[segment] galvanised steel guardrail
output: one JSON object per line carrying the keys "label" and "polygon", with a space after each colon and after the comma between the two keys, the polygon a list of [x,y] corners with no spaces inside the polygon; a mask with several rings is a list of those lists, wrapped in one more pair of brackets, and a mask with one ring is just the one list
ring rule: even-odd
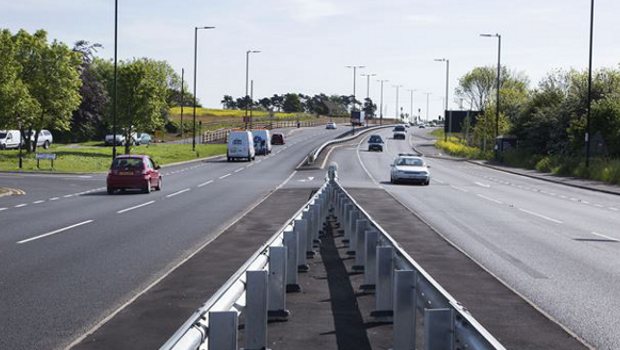
{"label": "galvanised steel guardrail", "polygon": [[160,349],[164,350],[197,349],[238,350],[237,335],[239,314],[244,312],[244,327],[245,349],[267,349],[267,322],[272,319],[286,320],[289,314],[286,308],[286,292],[300,291],[296,280],[298,271],[307,270],[306,258],[313,255],[319,243],[319,232],[328,219],[336,217],[344,229],[344,242],[348,243],[348,253],[355,256],[354,270],[364,271],[364,283],[360,288],[375,295],[375,309],[370,315],[380,321],[393,322],[393,350],[415,349],[416,339],[416,318],[418,314],[423,315],[424,332],[421,336],[426,350],[487,349],[505,349],[473,316],[404,251],[396,241],[358,204],[340,184],[337,178],[337,165],[330,165],[326,182],[306,204],[273,236],[200,308],[181,327]]}

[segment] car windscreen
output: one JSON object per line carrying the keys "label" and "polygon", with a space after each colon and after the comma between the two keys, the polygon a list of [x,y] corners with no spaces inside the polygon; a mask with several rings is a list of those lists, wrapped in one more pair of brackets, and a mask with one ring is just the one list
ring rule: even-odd
{"label": "car windscreen", "polygon": [[421,159],[411,158],[401,158],[397,160],[397,165],[402,166],[421,166],[423,165],[423,161]]}
{"label": "car windscreen", "polygon": [[0,133],[0,139],[2,139],[6,138],[7,134],[8,133]]}
{"label": "car windscreen", "polygon": [[111,168],[115,170],[143,170],[143,163],[142,158],[116,158],[113,162]]}
{"label": "car windscreen", "polygon": [[382,141],[381,137],[379,136],[371,136],[369,140],[369,143],[381,143]]}
{"label": "car windscreen", "polygon": [[405,127],[401,126],[396,126],[394,129],[394,131],[405,131]]}

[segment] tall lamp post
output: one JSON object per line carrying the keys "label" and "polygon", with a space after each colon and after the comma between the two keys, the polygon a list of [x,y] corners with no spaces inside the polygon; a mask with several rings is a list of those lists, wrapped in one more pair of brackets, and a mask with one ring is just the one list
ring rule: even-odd
{"label": "tall lamp post", "polygon": [[381,80],[377,80],[377,82],[380,82],[380,87],[381,85],[380,92],[380,125],[382,125],[383,113],[383,89],[384,83],[389,81],[390,80],[383,79]]}
{"label": "tall lamp post", "polygon": [[180,110],[180,114],[181,134],[181,139],[184,140],[184,123],[183,125],[184,107],[184,68],[182,68],[181,83],[181,97],[180,102],[181,106]]}
{"label": "tall lamp post", "polygon": [[248,88],[249,90],[249,57],[251,53],[259,53],[262,51],[256,50],[247,50],[246,53],[246,69],[245,90],[245,97],[246,101],[245,106],[245,127],[247,130],[248,122],[248,109],[249,107],[248,98],[250,98]]}
{"label": "tall lamp post", "polygon": [[397,121],[400,119],[399,110],[399,88],[403,86],[401,85],[394,85],[392,86],[396,88],[396,104],[395,108],[396,114],[395,116]]}
{"label": "tall lamp post", "polygon": [[361,74],[361,76],[365,76],[367,79],[367,92],[366,97],[367,99],[371,98],[369,96],[370,88],[369,90],[370,82],[370,78],[376,76],[376,74],[372,73],[370,74]]}
{"label": "tall lamp post", "polygon": [[216,27],[210,26],[206,26],[202,27],[195,27],[194,44],[194,64],[193,91],[194,95],[193,108],[193,129],[192,146],[192,150],[195,151],[196,143],[196,104],[197,94],[196,90],[197,72],[197,36],[198,30],[205,29],[213,29]]}
{"label": "tall lamp post", "polygon": [[[362,69],[366,67],[363,65],[348,65],[347,68],[352,68],[353,70],[353,104],[352,111],[356,110],[356,76],[357,76],[356,72],[357,68]],[[353,135],[355,132],[355,125],[353,121],[354,120],[351,120],[352,132]]]}
{"label": "tall lamp post", "polygon": [[112,104],[113,124],[113,150],[112,155],[113,159],[115,158],[117,153],[116,146],[116,136],[117,108],[117,48],[117,44],[118,10],[118,0],[115,0],[115,9],[114,32],[114,55],[113,90],[114,88]]}
{"label": "tall lamp post", "polygon": [[594,19],[594,0],[591,0],[590,23],[589,57],[588,82],[588,96],[587,121],[585,138],[586,144],[586,163],[585,161],[586,168],[589,168],[590,158],[590,149],[591,141],[590,143],[591,113],[591,107],[592,99],[591,95],[592,91],[592,67],[593,45]]}
{"label": "tall lamp post", "polygon": [[496,110],[495,133],[496,138],[499,134],[499,124],[500,102],[500,85],[501,63],[501,35],[496,33],[497,34],[480,34],[481,37],[496,37],[498,40],[498,55],[497,74],[496,89],[497,87],[496,96]]}
{"label": "tall lamp post", "polygon": [[427,124],[429,120],[429,101],[430,95],[433,93],[427,92],[426,95],[426,120]]}
{"label": "tall lamp post", "polygon": [[[443,58],[439,59],[435,59],[434,61],[439,62],[445,62],[446,64],[446,69],[445,100],[445,106],[444,122],[446,122],[446,115],[448,112],[449,106],[448,108],[449,94],[449,66],[450,62],[449,59]],[[448,125],[448,133],[445,133],[444,138],[445,141],[449,140],[448,139],[449,133],[451,137],[451,131],[452,127],[451,122],[451,113],[449,113],[448,120],[447,119]]]}
{"label": "tall lamp post", "polygon": [[411,92],[410,93],[410,120],[409,120],[411,123],[411,119],[413,116],[414,111],[413,106],[414,96],[414,92],[418,90],[415,89],[408,89],[407,91]]}

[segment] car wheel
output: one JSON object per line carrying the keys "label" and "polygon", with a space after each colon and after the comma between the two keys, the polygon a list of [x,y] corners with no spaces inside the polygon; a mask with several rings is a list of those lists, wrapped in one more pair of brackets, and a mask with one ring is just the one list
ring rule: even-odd
{"label": "car wheel", "polygon": [[158,180],[158,183],[156,187],[155,188],[156,191],[161,191],[162,187],[162,179],[161,176]]}
{"label": "car wheel", "polygon": [[45,149],[48,149],[50,146],[50,142],[46,140],[43,145],[44,150]]}
{"label": "car wheel", "polygon": [[151,185],[150,180],[147,180],[145,184],[144,190],[143,188],[144,193],[150,193],[152,189]]}
{"label": "car wheel", "polygon": [[114,188],[109,186],[108,185],[107,190],[108,195],[110,195],[114,194]]}
{"label": "car wheel", "polygon": [[430,184],[430,180],[426,180],[423,184],[424,186],[428,186]]}

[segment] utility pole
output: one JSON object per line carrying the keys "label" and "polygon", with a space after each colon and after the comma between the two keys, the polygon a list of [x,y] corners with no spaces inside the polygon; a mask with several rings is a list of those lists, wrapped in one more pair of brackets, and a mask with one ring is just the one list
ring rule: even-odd
{"label": "utility pole", "polygon": [[590,158],[590,153],[591,143],[590,139],[591,117],[592,91],[592,71],[593,43],[594,21],[594,0],[591,0],[590,23],[590,30],[589,53],[589,59],[588,82],[588,97],[587,120],[586,131],[585,135],[586,149],[586,163],[585,161],[586,168],[589,168]]}
{"label": "utility pole", "polygon": [[181,140],[184,140],[184,132],[183,115],[184,109],[183,111],[184,105],[184,68],[182,68],[181,93],[181,97],[180,102],[181,106],[180,115],[181,123],[180,121],[181,127]]}
{"label": "utility pole", "polygon": [[382,125],[383,116],[384,112],[383,105],[383,89],[384,83],[389,81],[390,80],[383,79],[381,80],[377,80],[377,82],[380,82],[380,87],[381,85],[380,92],[380,110],[379,108],[380,114],[380,125]]}

